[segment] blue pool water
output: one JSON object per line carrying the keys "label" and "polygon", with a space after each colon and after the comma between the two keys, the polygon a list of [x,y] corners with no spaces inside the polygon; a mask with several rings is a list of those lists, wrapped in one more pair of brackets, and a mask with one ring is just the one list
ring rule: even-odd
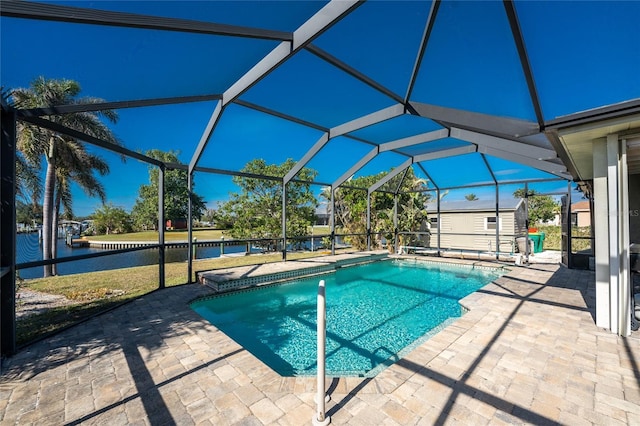
{"label": "blue pool water", "polygon": [[193,309],[242,346],[283,376],[312,375],[316,370],[316,309],[318,281],[323,278],[326,283],[327,326],[326,369],[328,376],[373,376],[396,361],[445,325],[463,313],[458,301],[496,278],[499,273],[451,266],[436,266],[418,261],[392,260],[339,269],[334,273],[202,299],[191,304]]}

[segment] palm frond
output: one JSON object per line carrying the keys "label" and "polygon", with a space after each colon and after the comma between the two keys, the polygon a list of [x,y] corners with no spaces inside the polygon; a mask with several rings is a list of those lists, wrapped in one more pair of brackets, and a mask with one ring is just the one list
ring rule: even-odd
{"label": "palm frond", "polygon": [[19,153],[16,157],[16,196],[25,200],[25,201],[29,200],[35,204],[39,202],[40,196],[42,189],[42,181],[38,173],[38,169],[28,162]]}

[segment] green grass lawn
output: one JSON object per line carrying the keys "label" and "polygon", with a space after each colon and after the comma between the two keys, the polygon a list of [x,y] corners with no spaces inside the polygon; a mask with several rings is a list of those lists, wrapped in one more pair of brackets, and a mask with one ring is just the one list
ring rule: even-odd
{"label": "green grass lawn", "polygon": [[[85,237],[90,240],[101,241],[147,241],[154,242],[158,241],[158,231],[144,231],[122,234],[117,234],[89,236]],[[229,230],[199,229],[193,229],[193,236],[200,241],[209,240],[217,240],[225,236],[225,238],[232,238]],[[188,237],[188,233],[185,229],[184,231],[165,231],[165,241],[187,241]],[[330,230],[329,226],[317,225],[309,228],[309,234],[312,234],[312,227],[314,235],[323,235],[330,234]]]}
{"label": "green grass lawn", "polygon": [[[150,241],[157,242],[159,237],[157,231],[145,231],[143,232],[138,232],[122,234],[99,235],[85,237],[90,240],[101,241]],[[224,231],[218,230],[205,229],[201,230],[195,229],[193,232],[193,236],[199,240],[215,240],[220,239],[224,235]],[[188,231],[165,231],[165,241],[187,241],[188,237]],[[226,232],[226,237],[229,237],[229,231]]]}
{"label": "green grass lawn", "polygon": [[[74,303],[68,306],[52,308],[43,313],[17,319],[17,344],[21,346],[76,323],[82,320],[157,289],[159,268],[156,264],[122,269],[27,280],[20,283],[20,287],[51,294],[62,295]],[[203,259],[194,262],[194,280],[196,271],[226,268],[230,267],[277,262],[283,260],[280,253],[238,257]],[[165,286],[172,286],[187,283],[187,262],[177,262],[165,264]],[[288,253],[287,258],[291,260],[327,255],[327,251],[313,252]]]}

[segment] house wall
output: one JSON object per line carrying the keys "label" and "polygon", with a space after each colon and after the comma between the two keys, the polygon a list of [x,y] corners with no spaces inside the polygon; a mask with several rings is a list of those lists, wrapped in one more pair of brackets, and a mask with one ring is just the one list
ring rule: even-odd
{"label": "house wall", "polygon": [[579,227],[583,227],[590,226],[591,224],[591,216],[589,211],[578,211],[577,214],[577,226]]}
{"label": "house wall", "polygon": [[166,228],[169,229],[187,229],[187,223],[186,219],[175,219],[171,220],[167,220],[166,223]]}
{"label": "house wall", "polygon": [[[496,246],[495,229],[485,229],[485,218],[490,217],[495,217],[495,212],[442,212],[440,218],[441,244],[441,248],[446,249],[458,249],[484,251],[496,251]],[[515,212],[501,212],[499,216],[501,224],[500,233],[500,251],[507,252],[511,252],[513,247],[516,224]],[[435,247],[437,239],[436,231],[432,229],[431,245]]]}

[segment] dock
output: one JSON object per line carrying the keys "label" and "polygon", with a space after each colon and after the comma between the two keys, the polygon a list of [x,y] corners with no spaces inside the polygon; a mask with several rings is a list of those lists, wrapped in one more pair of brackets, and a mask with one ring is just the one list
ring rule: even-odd
{"label": "dock", "polygon": [[74,236],[70,234],[69,234],[67,235],[66,236],[66,245],[72,248],[81,247],[89,247],[91,243],[87,240],[83,238],[74,238]]}

